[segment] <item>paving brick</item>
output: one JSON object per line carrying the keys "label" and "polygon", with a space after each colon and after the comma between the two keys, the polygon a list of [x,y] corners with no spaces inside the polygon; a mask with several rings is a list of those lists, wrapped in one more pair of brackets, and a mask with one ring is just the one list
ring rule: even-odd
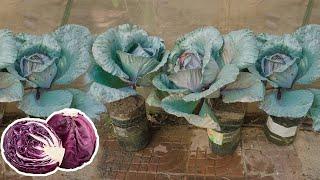
{"label": "paving brick", "polygon": [[216,174],[216,168],[213,166],[207,166],[206,169],[206,176],[215,176]]}
{"label": "paving brick", "polygon": [[211,160],[221,159],[221,157],[214,153],[210,152],[208,153],[207,154],[207,159],[213,159]]}
{"label": "paving brick", "polygon": [[196,155],[197,155],[196,151],[191,151],[193,152],[189,152],[189,159],[191,160],[192,159],[196,159]]}
{"label": "paving brick", "polygon": [[128,172],[126,175],[126,179],[131,180],[151,180],[155,178],[155,175],[154,174],[142,173],[132,172]]}
{"label": "paving brick", "polygon": [[195,155],[193,156],[189,155],[188,162],[187,161],[188,165],[195,166],[197,159]]}
{"label": "paving brick", "polygon": [[215,176],[207,175],[206,177],[205,175],[205,180],[215,180],[219,179]]}
{"label": "paving brick", "polygon": [[118,166],[119,171],[125,171],[129,170],[130,166],[130,163],[119,163],[119,168]]}
{"label": "paving brick", "polygon": [[241,160],[241,156],[236,153],[232,154],[234,155],[229,155],[225,156],[221,159],[217,159],[215,162],[215,167],[217,177],[218,176],[229,176],[238,177],[242,177],[244,176],[243,165]]}
{"label": "paving brick", "polygon": [[110,171],[112,172],[108,172],[106,175],[106,178],[112,179],[116,179],[117,173],[118,172]]}
{"label": "paving brick", "polygon": [[132,155],[124,155],[122,161],[122,163],[131,163],[133,159]]}
{"label": "paving brick", "polygon": [[183,150],[187,149],[187,148],[186,144],[178,143],[172,143],[172,150]]}
{"label": "paving brick", "polygon": [[155,178],[155,180],[169,180],[170,179],[170,175],[164,174],[157,174]]}
{"label": "paving brick", "polygon": [[136,164],[140,164],[141,162],[141,156],[139,155],[135,155],[133,158],[131,163]]}
{"label": "paving brick", "polygon": [[0,159],[0,177],[4,177],[5,169],[5,163],[1,157]]}
{"label": "paving brick", "polygon": [[196,174],[198,174],[205,175],[206,173],[207,168],[208,166],[207,161],[204,159],[197,159],[195,168],[196,170]]}
{"label": "paving brick", "polygon": [[139,171],[146,171],[144,172],[148,171],[148,165],[146,164],[141,164],[139,168]]}
{"label": "paving brick", "polygon": [[146,148],[141,150],[135,153],[137,155],[145,157],[151,157],[151,156],[153,152],[153,148],[149,147]]}
{"label": "paving brick", "polygon": [[292,145],[288,146],[277,146],[267,141],[263,141],[259,138],[262,133],[263,135],[263,130],[257,130],[254,138],[252,135],[247,138],[252,140],[250,141],[256,142],[260,145],[260,149],[244,149],[244,158],[246,165],[247,174],[250,176],[253,175],[257,175],[263,177],[267,177],[271,176],[274,178],[287,179],[291,179],[299,176],[301,172],[301,164],[295,151]]}
{"label": "paving brick", "polygon": [[127,172],[117,172],[116,177],[117,180],[125,180],[126,178],[126,176]]}
{"label": "paving brick", "polygon": [[196,176],[194,175],[187,175],[186,177],[185,175],[185,180],[195,180],[196,178]]}
{"label": "paving brick", "polygon": [[[146,180],[152,180],[156,179],[156,174],[151,174],[147,173],[144,178]],[[138,180],[140,180],[139,178]]]}
{"label": "paving brick", "polygon": [[153,173],[157,172],[158,165],[156,164],[149,164],[147,165],[148,167],[148,171]]}
{"label": "paving brick", "polygon": [[141,159],[140,163],[148,164],[150,162],[151,156],[145,156],[141,157],[140,161]]}
{"label": "paving brick", "polygon": [[170,178],[170,180],[183,180],[187,177],[184,175],[171,175]]}
{"label": "paving brick", "polygon": [[197,153],[197,159],[206,159],[207,151],[202,150],[198,150]]}
{"label": "paving brick", "polygon": [[160,157],[159,161],[158,172],[174,172],[181,173],[185,172],[186,168],[187,160],[187,155],[185,152],[177,151],[170,151],[166,156]]}
{"label": "paving brick", "polygon": [[22,180],[32,180],[32,177],[28,177],[20,175],[16,173],[4,173],[6,174],[2,177],[6,180],[13,180],[17,179]]}
{"label": "paving brick", "polygon": [[139,170],[140,164],[131,164],[129,170],[130,171],[138,171]]}

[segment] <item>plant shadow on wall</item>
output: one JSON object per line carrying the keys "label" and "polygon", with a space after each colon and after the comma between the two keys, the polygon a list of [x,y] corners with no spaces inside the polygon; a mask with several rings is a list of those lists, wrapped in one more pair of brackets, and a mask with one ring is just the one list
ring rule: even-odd
{"label": "plant shadow on wall", "polygon": [[77,89],[67,88],[67,85],[82,75],[86,73],[91,64],[92,57],[91,53],[91,49],[93,38],[89,30],[85,27],[77,25],[66,25],[59,28],[54,32],[38,36],[24,33],[13,35],[9,30],[3,30],[3,34],[0,38],[1,47],[7,47],[0,50],[1,55],[0,64],[3,69],[0,76],[1,82],[0,91],[2,91],[0,99],[3,102],[19,101],[18,108],[30,116],[39,117],[46,117],[55,111],[70,107],[80,109],[93,119],[98,118],[100,113],[105,111],[104,105],[93,99],[84,92]]}
{"label": "plant shadow on wall", "polygon": [[[278,36],[266,34],[260,34],[257,36],[259,51],[259,56],[255,65],[249,68],[249,70],[267,84],[269,88],[264,99],[260,104],[260,108],[266,112],[270,116],[267,123],[266,132],[268,139],[277,144],[284,145],[292,143],[296,134],[297,126],[303,117],[308,116],[313,119],[313,127],[316,132],[320,130],[320,119],[319,103],[320,91],[317,89],[310,89],[305,86],[313,83],[320,78],[320,25],[308,25],[298,29],[295,33]],[[297,89],[296,85],[301,85]]]}

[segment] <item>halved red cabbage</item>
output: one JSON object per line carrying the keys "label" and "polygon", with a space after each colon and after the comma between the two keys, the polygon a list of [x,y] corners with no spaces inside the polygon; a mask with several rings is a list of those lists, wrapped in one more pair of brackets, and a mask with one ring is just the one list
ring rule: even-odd
{"label": "halved red cabbage", "polygon": [[61,141],[54,131],[46,124],[44,120],[39,120],[31,118],[23,118],[25,119],[18,120],[11,125],[5,130],[2,141],[3,142],[2,146],[3,150],[2,154],[8,163],[19,171],[22,172],[32,174],[45,174],[49,172],[54,171],[59,165],[62,161],[64,154],[64,149],[62,145]]}
{"label": "halved red cabbage", "polygon": [[47,123],[54,130],[61,140],[62,144],[66,151],[61,165],[59,166],[62,168],[69,169],[76,168],[82,165],[86,162],[90,161],[91,158],[95,150],[96,146],[97,135],[96,134],[92,124],[88,121],[92,121],[80,111],[75,109],[65,109],[53,115],[48,118]]}

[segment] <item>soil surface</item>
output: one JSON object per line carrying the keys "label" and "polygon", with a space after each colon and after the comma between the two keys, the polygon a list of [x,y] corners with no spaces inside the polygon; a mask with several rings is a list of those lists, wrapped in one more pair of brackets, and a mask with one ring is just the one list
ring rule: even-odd
{"label": "soil surface", "polygon": [[211,99],[209,100],[209,104],[211,107],[215,115],[218,119],[220,122],[220,126],[222,125],[226,125],[225,126],[238,124],[239,126],[243,121],[243,120],[245,113],[245,107],[243,104],[239,103],[224,103],[221,98],[217,98],[215,99]]}
{"label": "soil surface", "polygon": [[107,104],[107,107],[110,117],[114,118],[118,120],[125,120],[134,118],[140,116],[144,113],[145,113],[145,102],[142,96],[131,96],[124,99],[110,103]]}
{"label": "soil surface", "polygon": [[189,123],[184,118],[180,117],[178,117],[174,115],[167,113],[161,109],[160,108],[152,107],[148,106],[147,109],[147,116],[150,122],[151,121],[153,124],[158,125],[186,125]]}
{"label": "soil surface", "polygon": [[215,110],[220,111],[226,111],[238,113],[243,113],[245,112],[245,108],[243,104],[244,103],[224,103],[221,98],[219,98],[209,99],[211,107]]}
{"label": "soil surface", "polygon": [[281,121],[285,120],[296,121],[300,121],[303,119],[301,118],[294,118],[280,117],[272,116],[272,119],[275,121]]}
{"label": "soil surface", "polygon": [[278,117],[272,116],[272,120],[278,124],[279,124],[286,127],[290,127],[299,125],[300,123],[303,119],[304,118],[294,118]]}

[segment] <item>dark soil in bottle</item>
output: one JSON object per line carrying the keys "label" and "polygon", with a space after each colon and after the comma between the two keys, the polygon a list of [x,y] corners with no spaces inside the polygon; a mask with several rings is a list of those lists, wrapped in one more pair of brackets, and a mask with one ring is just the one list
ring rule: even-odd
{"label": "dark soil in bottle", "polygon": [[113,127],[119,143],[121,147],[122,147],[127,151],[137,151],[147,146],[150,140],[151,136],[149,126],[149,122],[147,119],[146,112],[145,103],[144,99],[140,96],[131,96],[124,99],[114,102],[107,104],[107,108],[109,113],[109,115],[112,120]]}
{"label": "dark soil in bottle", "polygon": [[242,123],[243,123],[243,119],[245,115],[245,106],[241,103],[224,103],[221,98],[217,98],[215,99],[211,99],[210,98],[209,103],[213,111],[219,122],[218,122],[222,130],[223,131],[228,129],[232,130],[232,127],[241,127]]}

